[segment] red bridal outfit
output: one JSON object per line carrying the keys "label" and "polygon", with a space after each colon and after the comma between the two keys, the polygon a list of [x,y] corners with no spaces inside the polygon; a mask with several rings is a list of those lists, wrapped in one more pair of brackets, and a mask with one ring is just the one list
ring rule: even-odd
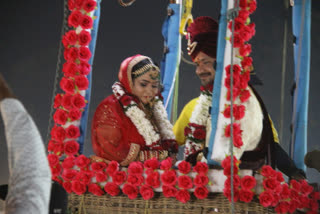
{"label": "red bridal outfit", "polygon": [[132,162],[137,160],[142,161],[155,157],[160,160],[165,159],[171,153],[177,153],[177,146],[170,122],[168,121],[166,113],[162,103],[157,96],[155,102],[147,108],[133,95],[131,94],[133,85],[132,74],[136,72],[140,75],[147,72],[152,68],[153,70],[158,69],[148,57],[139,55],[128,58],[122,62],[118,76],[120,81],[115,83],[112,87],[113,93],[101,102],[97,108],[94,115],[92,125],[92,143],[93,149],[96,155],[107,160],[114,160],[125,166]]}

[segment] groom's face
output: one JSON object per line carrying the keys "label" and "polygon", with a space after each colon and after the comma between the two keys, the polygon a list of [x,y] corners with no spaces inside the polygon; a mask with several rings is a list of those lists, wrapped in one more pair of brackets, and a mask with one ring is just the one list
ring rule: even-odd
{"label": "groom's face", "polygon": [[199,52],[197,56],[195,57],[194,62],[196,65],[196,73],[200,79],[201,83],[202,86],[206,86],[213,83],[215,75],[214,62],[215,64],[216,59],[209,56],[202,52]]}

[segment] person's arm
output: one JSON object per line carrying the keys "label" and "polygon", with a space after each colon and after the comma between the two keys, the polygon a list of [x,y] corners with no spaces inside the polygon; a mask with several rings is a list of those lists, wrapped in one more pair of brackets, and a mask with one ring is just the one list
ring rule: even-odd
{"label": "person's arm", "polygon": [[[9,176],[9,191],[6,199],[5,210],[6,213],[25,214],[25,213],[40,214],[48,213],[48,209],[51,185],[51,174],[46,155],[42,139],[36,126],[31,117],[23,106],[21,102],[11,96],[1,96],[0,103],[0,110],[4,122],[6,139],[8,148]],[[0,92],[2,95],[4,85],[0,83]],[[3,81],[1,76],[1,81]]]}

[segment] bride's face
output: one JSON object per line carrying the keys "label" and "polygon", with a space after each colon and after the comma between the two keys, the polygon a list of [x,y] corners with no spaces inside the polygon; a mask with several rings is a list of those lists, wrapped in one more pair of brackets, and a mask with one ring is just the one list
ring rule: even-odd
{"label": "bride's face", "polygon": [[134,95],[140,99],[143,104],[147,104],[148,103],[156,96],[159,91],[159,83],[160,85],[159,78],[159,72],[155,70],[151,70],[138,77],[136,77],[133,81],[133,86],[132,91],[133,95]]}

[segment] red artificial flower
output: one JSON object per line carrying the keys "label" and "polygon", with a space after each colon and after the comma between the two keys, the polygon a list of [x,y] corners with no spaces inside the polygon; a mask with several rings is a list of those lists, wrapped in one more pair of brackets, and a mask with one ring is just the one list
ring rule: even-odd
{"label": "red artificial flower", "polygon": [[[234,27],[234,32],[238,32],[242,30],[242,29],[245,25],[244,24],[244,20],[240,18],[236,17],[238,18],[235,18]],[[232,29],[233,21],[229,21],[228,26],[229,30],[232,31]]]}
{"label": "red artificial flower", "polygon": [[141,185],[140,192],[140,193],[144,200],[149,200],[154,197],[154,193],[153,189],[150,186],[144,185],[142,187]]}
{"label": "red artificial flower", "polygon": [[240,201],[242,201],[248,203],[252,201],[254,194],[254,192],[250,190],[246,189],[241,189],[239,193],[239,197]]}
{"label": "red artificial flower", "polygon": [[79,35],[79,43],[81,46],[85,46],[89,45],[89,44],[91,40],[91,36],[89,32],[85,30],[82,30]]}
{"label": "red artificial flower", "polygon": [[75,178],[78,173],[78,171],[73,169],[64,169],[62,174],[61,177],[62,177],[64,181],[71,181]]}
{"label": "red artificial flower", "polygon": [[201,140],[205,140],[206,135],[206,131],[202,128],[198,128],[194,131],[193,136],[195,138]]}
{"label": "red artificial flower", "polygon": [[74,0],[68,0],[68,7],[71,12],[75,7],[75,4]]}
{"label": "red artificial flower", "polygon": [[74,93],[75,85],[73,80],[65,77],[63,77],[60,82],[60,85],[61,89],[67,93],[71,93],[72,94]]}
{"label": "red artificial flower", "polygon": [[174,170],[167,170],[169,171],[164,171],[162,175],[160,176],[161,182],[162,180],[163,185],[172,186],[174,186],[175,185],[177,180],[176,171]]}
{"label": "red artificial flower", "polygon": [[209,180],[208,176],[207,176],[203,174],[199,174],[195,177],[194,181],[194,185],[198,187],[200,186],[204,186],[208,184]]}
{"label": "red artificial flower", "polygon": [[287,213],[289,210],[289,206],[290,206],[289,202],[285,201],[283,201],[279,202],[279,204],[275,207],[275,211],[278,213]]}
{"label": "red artificial flower", "polygon": [[191,166],[189,162],[182,160],[184,161],[182,161],[178,164],[178,168],[180,172],[184,174],[188,174],[190,172],[191,168]]}
{"label": "red artificial flower", "polygon": [[[231,189],[229,188],[224,188],[223,193],[228,199],[231,203]],[[234,202],[237,202],[239,198],[239,191],[238,189],[234,189],[234,193],[233,198]]]}
{"label": "red artificial flower", "polygon": [[64,152],[64,144],[61,142],[56,142],[52,145],[53,147],[52,149],[53,151],[56,155],[61,156]]}
{"label": "red artificial flower", "polygon": [[282,188],[280,194],[280,198],[282,199],[286,199],[290,197],[290,190],[288,184],[284,183],[282,186],[281,184]]}
{"label": "red artificial flower", "polygon": [[299,192],[301,188],[301,184],[297,181],[293,179],[291,180],[290,181],[290,186],[295,190]]}
{"label": "red artificial flower", "polygon": [[240,81],[239,85],[240,89],[246,89],[248,87],[248,83],[250,79],[250,72],[247,72],[243,73],[240,77]]}
{"label": "red artificial flower", "polygon": [[246,22],[250,14],[249,13],[247,10],[241,9],[238,14],[238,17],[237,18],[242,20],[243,23],[247,23]]}
{"label": "red artificial flower", "polygon": [[79,168],[83,168],[87,167],[90,163],[90,159],[86,157],[87,156],[80,154],[82,155],[77,156],[76,160],[75,158],[75,163]]}
{"label": "red artificial flower", "polygon": [[195,189],[194,194],[198,199],[202,199],[207,198],[207,197],[209,193],[209,192],[207,188],[203,186],[197,186]]}
{"label": "red artificial flower", "polygon": [[62,94],[57,94],[54,99],[54,108],[56,108],[60,107],[62,99]]}
{"label": "red artificial flower", "polygon": [[54,146],[54,144],[57,142],[53,140],[49,140],[47,149],[48,149],[49,152],[53,152]]}
{"label": "red artificial flower", "polygon": [[162,187],[163,195],[168,198],[171,197],[175,197],[178,191],[174,186],[169,186],[163,185]]}
{"label": "red artificial flower", "polygon": [[[233,178],[233,187],[235,188],[239,186],[240,184],[240,177],[238,175],[234,175]],[[227,189],[231,189],[231,176],[227,176],[229,177],[225,180],[224,187]]]}
{"label": "red artificial flower", "polygon": [[71,104],[72,95],[68,94],[64,94],[62,98],[61,104],[63,108],[68,110],[72,109],[72,102]]}
{"label": "red artificial flower", "polygon": [[79,56],[80,60],[87,61],[91,58],[91,52],[88,47],[80,47],[79,50]]}
{"label": "red artificial flower", "polygon": [[179,190],[176,195],[176,199],[183,203],[185,203],[189,201],[190,199],[190,193],[186,190]]}
{"label": "red artificial flower", "polygon": [[319,203],[315,200],[312,200],[311,198],[309,205],[310,209],[313,211],[318,211],[319,207]]}
{"label": "red artificial flower", "polygon": [[[62,41],[64,48],[67,48],[65,49],[69,48],[69,43],[65,35],[62,36]],[[64,52],[64,56],[66,60],[68,59],[66,59],[67,55],[66,51],[64,51]]]}
{"label": "red artificial flower", "polygon": [[78,36],[75,30],[72,30],[68,31],[65,35],[65,36],[70,46],[71,45],[75,45],[78,40]]}
{"label": "red artificial flower", "polygon": [[128,168],[128,173],[134,175],[142,175],[144,168],[143,170],[143,166],[141,162],[131,162]]}
{"label": "red artificial flower", "polygon": [[91,163],[91,169],[95,172],[102,172],[107,166],[107,164],[103,162],[95,162]]}
{"label": "red artificial flower", "polygon": [[80,75],[82,76],[79,76],[75,77],[75,83],[78,88],[78,90],[85,90],[87,89],[89,85],[89,81],[86,76]]}
{"label": "red artificial flower", "polygon": [[301,195],[300,194],[299,199],[298,201],[300,202],[298,208],[302,209],[305,208],[309,208],[310,202],[310,200],[307,196]]}
{"label": "red artificial flower", "polygon": [[271,177],[275,177],[276,175],[276,171],[269,165],[264,165],[261,170],[261,175],[267,178]]}
{"label": "red artificial flower", "polygon": [[72,186],[72,191],[79,195],[80,195],[86,192],[87,189],[85,184],[77,180],[74,180],[71,182]]}
{"label": "red artificial flower", "polygon": [[74,167],[73,166],[75,165],[75,157],[73,156],[69,156],[65,158],[62,163],[62,167],[65,169],[69,169]]}
{"label": "red artificial flower", "polygon": [[111,161],[108,165],[106,171],[111,177],[115,172],[117,172],[119,169],[119,163],[115,161]]}
{"label": "red artificial flower", "polygon": [[239,3],[240,8],[244,10],[248,9],[247,8],[247,0],[240,0]]}
{"label": "red artificial flower", "polygon": [[53,116],[53,119],[56,124],[64,125],[67,122],[68,116],[66,111],[62,109],[57,109]]}
{"label": "red artificial flower", "polygon": [[57,166],[55,165],[59,164],[59,157],[57,155],[53,154],[48,154],[47,158],[48,158],[49,165],[52,167],[53,166]]}
{"label": "red artificial flower", "polygon": [[192,131],[191,130],[187,125],[184,130],[184,136],[189,136],[187,135],[191,134]]}
{"label": "red artificial flower", "polygon": [[193,167],[193,171],[194,171],[200,174],[201,173],[206,174],[208,172],[208,168],[209,169],[207,164],[203,162],[197,162],[195,166]]}
{"label": "red artificial flower", "polygon": [[252,63],[253,61],[251,57],[246,56],[246,58],[245,56],[241,62],[241,65],[244,70],[246,71],[250,71],[252,67]]}
{"label": "red artificial flower", "polygon": [[192,179],[189,176],[185,175],[181,175],[183,176],[179,176],[178,179],[178,184],[179,188],[185,189],[189,189],[193,187]]}
{"label": "red artificial flower", "polygon": [[71,120],[72,121],[79,120],[81,117],[82,113],[79,109],[75,108],[73,109],[71,109],[69,113],[69,115],[68,115]]}
{"label": "red artificial flower", "polygon": [[298,208],[299,204],[299,202],[297,200],[293,199],[292,198],[289,202],[290,206],[289,204],[289,209],[287,210],[291,213],[292,213]]}
{"label": "red artificial flower", "polygon": [[252,37],[253,35],[250,27],[248,26],[244,26],[239,32],[240,36],[245,40],[243,41],[249,41]]}
{"label": "red artificial flower", "polygon": [[58,176],[61,172],[62,170],[62,168],[60,164],[56,165],[51,167],[50,166],[51,170],[52,177]]}
{"label": "red artificial flower", "polygon": [[[69,54],[70,48],[66,47],[65,46],[64,53],[64,58],[67,62],[69,59]],[[64,42],[64,40],[61,41]],[[65,39],[65,41],[66,41],[66,40]]]}
{"label": "red artificial flower", "polygon": [[[229,166],[224,168],[223,172],[225,176],[231,176],[231,165]],[[233,167],[233,173],[235,176],[238,172],[238,168],[235,164]]]}
{"label": "red artificial flower", "polygon": [[80,137],[80,131],[78,127],[73,125],[70,125],[66,130],[66,134],[68,138],[75,139],[79,137]]}
{"label": "red artificial flower", "polygon": [[271,205],[271,204],[274,199],[273,195],[271,191],[268,190],[263,192],[259,195],[260,204],[264,207],[267,207]]}
{"label": "red artificial flower", "polygon": [[56,125],[52,128],[51,133],[52,138],[58,141],[62,141],[61,142],[65,139],[66,135],[66,133],[64,129],[65,128],[60,127],[62,126],[56,126]]}
{"label": "red artificial flower", "polygon": [[[240,127],[240,124],[238,123],[233,123],[233,136],[241,135],[242,131]],[[225,137],[230,137],[231,135],[231,124],[228,124],[225,128]]]}
{"label": "red artificial flower", "polygon": [[77,75],[78,73],[79,75],[79,66],[75,63],[71,61],[64,63],[62,70],[63,71],[65,76],[68,77],[72,77]]}
{"label": "red artificial flower", "polygon": [[316,200],[320,200],[320,192],[319,191],[315,191],[310,194],[310,198]]}
{"label": "red artificial flower", "polygon": [[63,182],[62,187],[63,185],[63,187],[67,193],[71,193],[72,191],[72,186],[71,182]]}
{"label": "red artificial flower", "polygon": [[79,70],[80,68],[80,74],[83,75],[87,75],[89,74],[91,70],[91,66],[88,62],[84,61],[80,61]]}
{"label": "red artificial flower", "polygon": [[148,175],[145,181],[146,181],[146,184],[152,186],[154,188],[158,188],[160,185],[159,177],[160,177],[158,172],[153,172],[149,174]]}
{"label": "red artificial flower", "polygon": [[[241,73],[241,69],[239,65],[235,64],[233,66],[233,77],[236,77],[237,79],[238,75],[239,77]],[[230,72],[231,68],[231,65],[229,65],[225,67],[226,72],[227,76],[231,76],[231,70]]]}
{"label": "red artificial flower", "polygon": [[71,47],[70,49],[69,47],[67,54],[67,59],[65,60],[69,60],[74,61],[80,57],[80,53],[79,49],[75,47]]}
{"label": "red artificial flower", "polygon": [[249,23],[251,24],[247,25],[250,29],[252,37],[253,36],[254,36],[256,32],[255,29],[255,23]]}
{"label": "red artificial flower", "polygon": [[263,186],[265,189],[274,190],[280,185],[279,181],[275,180],[277,179],[273,177],[269,178],[268,178],[263,181]]}
{"label": "red artificial flower", "polygon": [[235,137],[234,135],[233,141],[233,145],[238,148],[241,148],[242,144],[243,146],[242,136],[240,135],[236,135]]}
{"label": "red artificial flower", "polygon": [[88,13],[94,10],[96,6],[96,1],[90,0],[85,0],[83,5],[83,9]]}
{"label": "red artificial flower", "polygon": [[88,190],[88,191],[95,195],[100,196],[104,194],[104,192],[99,185],[95,184],[96,183],[91,183],[90,185],[89,183]]}
{"label": "red artificial flower", "polygon": [[124,194],[128,195],[129,199],[135,199],[137,197],[138,193],[138,189],[137,187],[127,183],[125,184],[124,185],[122,190]]}
{"label": "red artificial flower", "polygon": [[149,169],[155,170],[156,169],[159,167],[159,161],[155,158],[151,158],[153,159],[149,159],[144,162],[144,168]]}
{"label": "red artificial flower", "polygon": [[80,11],[76,10],[74,11],[69,15],[68,20],[68,26],[72,27],[76,27],[74,28],[79,27],[77,26],[83,23],[81,23],[83,20],[83,15]]}
{"label": "red artificial flower", "polygon": [[251,95],[249,90],[244,90],[241,92],[240,99],[241,102],[245,102],[249,99]]}
{"label": "red artificial flower", "polygon": [[84,3],[84,0],[74,0],[76,9],[80,10],[80,8],[81,10]]}
{"label": "red artificial flower", "polygon": [[[233,39],[234,39],[233,43],[234,41],[234,46],[232,47],[237,48],[238,48],[243,45],[244,41],[244,40],[239,34],[235,34]],[[231,43],[231,38],[230,41]]]}
{"label": "red artificial flower", "polygon": [[248,5],[250,9],[249,8],[249,13],[252,13],[256,10],[257,6],[256,0],[252,0],[248,3],[250,4]]}
{"label": "red artificial flower", "polygon": [[118,185],[121,185],[126,179],[126,172],[124,171],[115,171],[117,172],[113,173],[112,178],[113,182]]}
{"label": "red artificial flower", "polygon": [[95,174],[89,171],[80,171],[77,175],[75,179],[76,180],[77,180],[87,185],[92,182],[91,181],[91,180],[94,175]]}
{"label": "red artificial flower", "polygon": [[313,187],[309,185],[307,181],[306,180],[302,180],[300,181],[301,187],[301,193],[306,196],[310,194],[312,191],[313,193]]}
{"label": "red artificial flower", "polygon": [[[240,93],[241,92],[239,88],[233,88],[233,94],[232,95],[234,101],[239,95]],[[231,95],[231,90],[229,90],[228,89],[226,98],[229,102],[230,101]]]}
{"label": "red artificial flower", "polygon": [[165,160],[161,161],[160,165],[160,169],[163,170],[169,170],[172,166],[172,158],[170,157],[166,158]]}
{"label": "red artificial flower", "polygon": [[[233,85],[232,83],[233,88],[238,88],[240,84],[240,76],[234,76],[233,79]],[[225,84],[224,84],[226,88],[230,89],[231,87],[231,80],[230,76],[227,76],[225,79]]]}
{"label": "red artificial flower", "polygon": [[235,105],[235,107],[233,115],[235,118],[235,120],[239,120],[243,118],[245,114],[245,106],[243,105]]}
{"label": "red artificial flower", "polygon": [[242,44],[239,49],[239,54],[244,57],[250,55],[251,51],[251,44]]}
{"label": "red artificial flower", "polygon": [[93,25],[93,21],[91,17],[87,15],[84,15],[81,20],[81,23],[80,24],[83,29],[91,29]]}
{"label": "red artificial flower", "polygon": [[97,183],[98,182],[105,182],[106,181],[108,177],[105,173],[101,172],[97,172],[95,175]]}
{"label": "red artificial flower", "polygon": [[74,155],[78,153],[79,147],[79,143],[75,141],[67,141],[64,146],[64,151],[66,155]]}
{"label": "red artificial flower", "polygon": [[119,186],[117,185],[113,182],[109,182],[105,185],[104,189],[109,195],[113,196],[117,196],[120,192]]}
{"label": "red artificial flower", "polygon": [[76,108],[81,109],[79,108],[84,108],[86,105],[85,98],[80,94],[76,94],[72,97],[71,101],[73,106]]}
{"label": "red artificial flower", "polygon": [[144,177],[141,175],[135,175],[129,174],[128,177],[127,182],[135,186],[140,186],[144,181]]}
{"label": "red artificial flower", "polygon": [[299,192],[293,189],[290,189],[290,198],[293,199],[294,199],[299,201]]}

